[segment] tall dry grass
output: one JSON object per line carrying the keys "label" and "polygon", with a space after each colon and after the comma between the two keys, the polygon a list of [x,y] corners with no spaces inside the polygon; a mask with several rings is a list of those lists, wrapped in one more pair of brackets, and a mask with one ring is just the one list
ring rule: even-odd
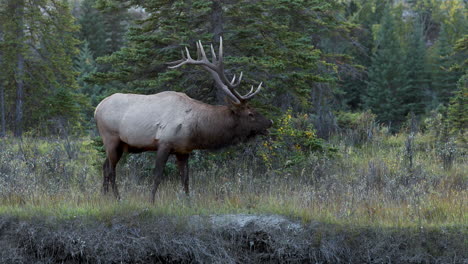
{"label": "tall dry grass", "polygon": [[148,202],[152,178],[154,154],[127,155],[118,167],[118,182],[122,197],[121,201],[101,195],[101,165],[103,158],[90,139],[82,138],[69,141],[47,138],[2,139],[0,151],[0,213],[29,217],[40,215],[68,218],[85,215],[107,220],[116,216],[133,217],[157,215],[172,215],[179,216],[238,213],[261,214],[278,214],[306,221],[318,221],[359,225],[375,225],[396,227],[419,226],[466,226],[468,222],[468,183],[466,150],[459,147],[453,151],[449,165],[443,155],[443,147],[438,146],[429,134],[406,134],[390,135],[383,132],[363,142],[352,143],[354,135],[346,135],[330,141],[338,151],[332,154],[313,152],[303,157],[299,162],[291,162],[288,153],[278,153],[273,164],[265,161],[265,157],[258,156],[260,143],[256,142],[223,152],[194,152],[191,160],[190,197],[184,196],[172,159],[166,169],[167,179],[159,188],[154,206]]}

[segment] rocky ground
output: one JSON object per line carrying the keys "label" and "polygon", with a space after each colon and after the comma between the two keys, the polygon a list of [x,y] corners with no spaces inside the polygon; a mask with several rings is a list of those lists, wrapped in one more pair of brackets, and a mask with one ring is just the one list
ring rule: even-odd
{"label": "rocky ground", "polygon": [[432,229],[422,228],[349,227],[313,222],[305,224],[275,215],[260,216],[248,215],[191,216],[183,219],[165,216],[147,216],[143,214],[117,219],[101,219],[83,218],[67,219],[42,218],[23,220],[9,216],[0,216],[0,263],[468,263],[467,241],[468,227],[436,228]]}

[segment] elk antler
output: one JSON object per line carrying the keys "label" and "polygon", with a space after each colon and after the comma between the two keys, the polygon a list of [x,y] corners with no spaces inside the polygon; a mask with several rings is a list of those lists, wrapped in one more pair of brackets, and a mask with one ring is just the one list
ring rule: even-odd
{"label": "elk antler", "polygon": [[169,62],[170,68],[173,69],[178,68],[184,65],[200,65],[204,69],[211,73],[212,76],[216,83],[234,103],[239,104],[244,102],[250,99],[260,91],[262,87],[262,81],[254,92],[254,86],[252,86],[250,91],[245,95],[241,95],[235,90],[240,84],[243,75],[242,71],[237,81],[235,74],[230,82],[224,73],[223,54],[223,44],[222,37],[220,37],[220,45],[217,57],[212,44],[211,47],[212,59],[211,63],[207,57],[204,49],[200,40],[196,42],[197,46],[197,60],[193,60],[187,47],[185,49],[186,55],[182,51],[182,59],[173,62]]}

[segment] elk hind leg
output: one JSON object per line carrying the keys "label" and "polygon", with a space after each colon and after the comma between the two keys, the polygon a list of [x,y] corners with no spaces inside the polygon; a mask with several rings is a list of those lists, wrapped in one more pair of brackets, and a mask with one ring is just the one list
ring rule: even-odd
{"label": "elk hind leg", "polygon": [[155,194],[159,185],[161,182],[163,178],[163,174],[164,168],[169,156],[170,152],[170,148],[169,148],[165,146],[159,146],[156,156],[156,162],[154,171],[154,175],[155,179],[154,180],[154,184],[151,195],[151,203],[155,204],[154,203],[155,199]]}
{"label": "elk hind leg", "polygon": [[188,164],[189,154],[176,154],[177,161],[177,165],[178,167],[182,185],[187,196],[188,194],[189,196],[189,168]]}

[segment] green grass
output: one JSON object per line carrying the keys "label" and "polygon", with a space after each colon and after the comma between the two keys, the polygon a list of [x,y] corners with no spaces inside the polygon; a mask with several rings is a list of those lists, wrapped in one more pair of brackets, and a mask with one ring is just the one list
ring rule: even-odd
{"label": "green grass", "polygon": [[29,139],[20,147],[19,143],[11,139],[0,142],[7,147],[0,149],[0,214],[11,215],[26,219],[41,217],[60,219],[71,219],[76,217],[95,218],[108,223],[115,218],[126,218],[132,221],[141,218],[163,216],[174,216],[182,218],[195,215],[230,214],[242,213],[251,214],[279,214],[305,222],[318,221],[328,223],[362,226],[403,227],[467,227],[468,221],[467,162],[462,150],[450,168],[443,168],[437,149],[425,135],[416,136],[412,154],[413,166],[409,167],[405,145],[406,135],[380,137],[361,146],[348,146],[341,142],[337,142],[338,154],[333,157],[313,154],[304,158],[304,162],[286,167],[268,167],[252,162],[255,158],[240,155],[231,160],[219,161],[210,160],[208,155],[197,157],[194,163],[190,181],[192,193],[190,197],[185,196],[175,173],[170,171],[171,176],[158,189],[155,204],[149,203],[152,155],[130,156],[118,167],[118,180],[122,197],[122,201],[117,201],[110,196],[101,196],[100,156],[90,145],[88,140],[76,140],[71,143],[74,159],[69,159],[64,154],[64,141],[50,139],[36,140]]}
{"label": "green grass", "polygon": [[466,200],[466,191],[456,192],[447,197],[435,196],[428,196],[418,204],[400,203],[393,203],[382,198],[381,200],[370,200],[354,203],[344,200],[353,194],[343,194],[342,198],[330,199],[324,202],[305,200],[301,191],[284,193],[267,193],[242,195],[236,194],[226,195],[221,198],[212,194],[194,193],[189,199],[179,191],[179,187],[171,184],[162,187],[157,196],[157,200],[154,205],[148,202],[148,193],[126,193],[122,201],[117,201],[111,197],[104,197],[99,194],[88,196],[78,194],[49,196],[51,195],[38,196],[33,199],[19,202],[2,200],[0,206],[0,214],[6,214],[28,219],[40,216],[67,219],[78,217],[88,217],[95,218],[105,221],[111,221],[114,217],[121,218],[134,218],[154,216],[169,216],[184,217],[194,215],[233,214],[237,213],[258,214],[276,214],[283,215],[306,222],[315,221],[340,224],[367,225],[378,225],[388,227],[437,226],[462,226],[468,223]]}

